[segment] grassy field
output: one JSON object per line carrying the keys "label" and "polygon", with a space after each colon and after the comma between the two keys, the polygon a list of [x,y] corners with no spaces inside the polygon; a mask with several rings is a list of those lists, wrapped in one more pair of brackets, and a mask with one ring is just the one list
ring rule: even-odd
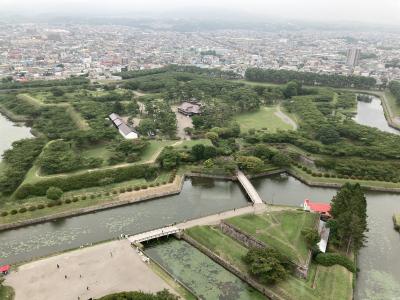
{"label": "grassy field", "polygon": [[[344,299],[350,300],[352,297],[352,274],[348,270],[341,266],[325,267],[313,264],[312,263],[307,280],[300,279],[291,275],[284,281],[269,287],[268,288],[285,299],[292,300],[314,300],[327,299],[331,300]],[[242,258],[246,254],[248,250],[238,242],[225,235],[218,229],[208,226],[197,227],[187,230],[186,233],[201,244],[220,256],[244,273],[248,273],[247,266],[243,263]]]}
{"label": "grassy field", "polygon": [[347,182],[354,183],[359,183],[362,187],[383,188],[387,188],[391,189],[395,188],[400,189],[400,184],[398,183],[378,181],[366,180],[347,179],[341,178],[331,178],[319,177],[315,177],[307,173],[301,169],[297,167],[292,167],[291,171],[303,179],[311,183],[316,184],[320,183],[325,184],[329,183],[344,184]]}
{"label": "grassy field", "polygon": [[11,287],[0,285],[0,299],[3,300],[10,300],[14,299],[14,295],[15,295],[14,291]]}
{"label": "grassy field", "polygon": [[232,218],[226,221],[231,224],[270,246],[274,247],[294,261],[305,264],[308,257],[308,253],[309,251],[304,238],[301,233],[301,230],[305,228],[314,228],[315,225],[318,219],[318,215],[299,211],[281,211],[275,212],[265,213],[261,215],[255,215],[251,214]]}
{"label": "grassy field", "polygon": [[235,266],[239,268],[242,272],[247,272],[246,264],[242,261],[242,257],[247,254],[247,248],[243,246],[228,236],[224,234],[216,228],[211,226],[198,226],[189,229],[185,231],[188,235],[227,261],[235,261]]}
{"label": "grassy field", "polygon": [[267,129],[271,132],[275,132],[280,129],[281,130],[290,130],[294,128],[291,125],[285,122],[275,114],[278,111],[276,106],[272,107],[261,107],[259,111],[255,112],[245,113],[235,116],[233,119],[239,123],[242,131],[246,132],[250,129],[257,129],[255,130],[263,129]]}

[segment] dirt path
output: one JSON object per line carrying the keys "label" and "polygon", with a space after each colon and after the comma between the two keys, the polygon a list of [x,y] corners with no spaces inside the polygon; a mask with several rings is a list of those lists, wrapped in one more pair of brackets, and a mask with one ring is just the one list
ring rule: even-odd
{"label": "dirt path", "polygon": [[172,111],[175,113],[177,121],[177,136],[181,138],[182,139],[190,139],[190,136],[186,134],[185,130],[184,129],[188,127],[193,129],[193,125],[191,117],[187,116],[184,115],[178,112],[178,106],[172,106]]}
{"label": "dirt path", "polygon": [[298,127],[295,121],[293,120],[288,116],[281,111],[281,109],[280,105],[277,106],[277,110],[274,114],[278,117],[284,122],[292,126],[293,130],[297,130]]}

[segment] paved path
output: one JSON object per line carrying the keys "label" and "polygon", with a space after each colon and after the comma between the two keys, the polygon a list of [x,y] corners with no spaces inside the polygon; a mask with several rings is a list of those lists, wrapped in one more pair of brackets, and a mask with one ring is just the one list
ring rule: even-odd
{"label": "paved path", "polygon": [[280,118],[283,122],[292,126],[293,130],[297,130],[298,127],[295,121],[291,119],[291,118],[281,111],[281,108],[279,104],[277,107],[277,111],[275,113],[276,116]]}
{"label": "paved path", "polygon": [[237,177],[239,181],[254,204],[262,204],[263,202],[257,191],[256,191],[254,187],[248,179],[244,174],[243,172],[239,171],[237,173]]}
{"label": "paved path", "polygon": [[[127,240],[119,240],[73,251],[36,261],[20,266],[17,271],[11,272],[6,278],[5,284],[14,287],[16,294],[15,300],[45,300],[49,299],[70,300],[96,298],[115,292],[140,290],[153,293],[165,289],[171,289],[166,283],[153,272],[131,246]],[[56,268],[58,263],[61,268]]]}

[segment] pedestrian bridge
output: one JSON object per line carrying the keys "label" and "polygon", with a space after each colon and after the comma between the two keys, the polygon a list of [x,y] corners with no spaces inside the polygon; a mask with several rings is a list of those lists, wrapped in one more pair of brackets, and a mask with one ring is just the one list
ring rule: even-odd
{"label": "pedestrian bridge", "polygon": [[174,234],[180,231],[176,226],[168,226],[162,228],[134,235],[128,237],[128,239],[131,244],[143,242],[158,238],[160,237],[167,236]]}
{"label": "pedestrian bridge", "polygon": [[237,173],[237,178],[240,183],[253,203],[256,204],[263,204],[263,202],[257,191],[255,189],[251,182],[248,179],[244,174],[243,172],[239,171]]}

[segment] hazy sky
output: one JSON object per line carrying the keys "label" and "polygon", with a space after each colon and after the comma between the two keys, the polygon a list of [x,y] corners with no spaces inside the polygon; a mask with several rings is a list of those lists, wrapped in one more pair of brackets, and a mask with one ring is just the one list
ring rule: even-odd
{"label": "hazy sky", "polygon": [[10,11],[28,13],[36,13],[57,12],[61,14],[69,14],[76,13],[83,14],[87,13],[96,14],[110,14],[114,15],[132,13],[143,11],[151,11],[157,13],[176,11],[189,10],[194,14],[200,7],[202,12],[209,10],[214,13],[227,11],[226,9],[255,14],[281,18],[298,19],[304,19],[312,21],[359,21],[373,23],[382,23],[400,25],[400,0],[194,0],[81,0],[0,0],[0,11],[5,12]]}

